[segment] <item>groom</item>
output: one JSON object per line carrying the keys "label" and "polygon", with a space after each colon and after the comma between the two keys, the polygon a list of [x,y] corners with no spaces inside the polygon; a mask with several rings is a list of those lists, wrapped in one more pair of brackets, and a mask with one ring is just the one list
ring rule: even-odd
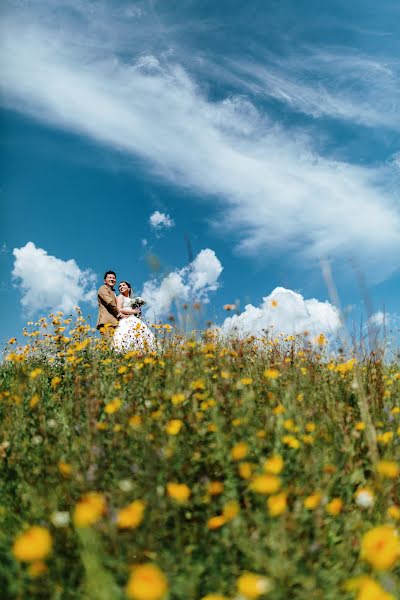
{"label": "groom", "polygon": [[101,285],[98,291],[98,316],[96,328],[100,330],[101,335],[105,337],[112,337],[118,324],[119,310],[118,312],[116,297],[114,290],[114,286],[116,282],[116,275],[114,271],[107,271],[104,276],[104,285]]}

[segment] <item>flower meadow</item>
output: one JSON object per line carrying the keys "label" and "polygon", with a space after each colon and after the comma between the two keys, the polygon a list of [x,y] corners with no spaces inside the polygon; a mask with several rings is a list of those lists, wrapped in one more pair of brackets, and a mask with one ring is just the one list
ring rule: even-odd
{"label": "flower meadow", "polygon": [[27,344],[23,348],[10,339],[0,371],[0,597],[9,599],[96,600],[222,600],[267,598],[273,600],[393,600],[400,597],[400,488],[400,364],[384,364],[375,352],[357,358],[338,352],[331,358],[323,334],[313,341],[307,335],[221,340],[213,329],[182,336],[170,325],[155,325],[157,352],[115,354],[78,313],[70,319],[59,313],[29,324],[24,333]]}

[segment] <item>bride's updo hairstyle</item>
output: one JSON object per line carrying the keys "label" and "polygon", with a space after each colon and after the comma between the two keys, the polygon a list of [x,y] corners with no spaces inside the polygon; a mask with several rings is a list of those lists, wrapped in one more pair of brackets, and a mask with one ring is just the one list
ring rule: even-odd
{"label": "bride's updo hairstyle", "polygon": [[131,284],[127,281],[122,281],[119,283],[118,290],[120,286],[123,282],[124,283],[128,286],[129,290],[129,292],[128,296],[131,297],[132,295],[132,289]]}

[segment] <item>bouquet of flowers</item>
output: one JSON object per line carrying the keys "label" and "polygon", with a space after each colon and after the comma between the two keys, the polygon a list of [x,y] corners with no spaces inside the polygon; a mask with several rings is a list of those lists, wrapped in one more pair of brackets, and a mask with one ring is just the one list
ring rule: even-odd
{"label": "bouquet of flowers", "polygon": [[131,305],[132,309],[139,309],[136,315],[139,319],[141,317],[142,313],[141,307],[145,304],[146,304],[146,302],[142,297],[138,296],[131,298]]}

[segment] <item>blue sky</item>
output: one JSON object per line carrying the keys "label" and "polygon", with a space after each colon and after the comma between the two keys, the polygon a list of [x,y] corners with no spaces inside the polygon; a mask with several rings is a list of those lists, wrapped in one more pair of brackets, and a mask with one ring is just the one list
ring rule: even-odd
{"label": "blue sky", "polygon": [[[320,2],[292,0],[240,2],[185,1],[97,2],[70,0],[55,2],[5,1],[2,18],[1,172],[2,228],[0,243],[1,339],[17,334],[31,311],[34,316],[76,297],[86,313],[96,314],[90,300],[104,270],[111,267],[160,305],[167,274],[173,273],[177,302],[205,300],[207,317],[221,324],[225,318],[222,305],[240,300],[239,313],[249,302],[261,312],[268,309],[263,301],[278,286],[297,292],[307,301],[314,298],[323,303],[328,296],[319,261],[330,261],[343,306],[352,305],[351,320],[362,317],[362,295],[351,264],[357,264],[364,276],[375,311],[386,310],[396,320],[398,298],[400,234],[399,194],[400,164],[400,5],[393,1]],[[155,210],[170,216],[175,226],[155,229],[148,221]],[[285,296],[280,296],[280,325],[295,314]],[[187,241],[191,242],[192,260],[205,249],[212,250],[190,268]],[[16,267],[13,250],[24,248],[29,241],[35,244],[22,254]],[[160,271],[151,270],[149,254],[159,257]],[[50,256],[64,262],[51,263]]]}

